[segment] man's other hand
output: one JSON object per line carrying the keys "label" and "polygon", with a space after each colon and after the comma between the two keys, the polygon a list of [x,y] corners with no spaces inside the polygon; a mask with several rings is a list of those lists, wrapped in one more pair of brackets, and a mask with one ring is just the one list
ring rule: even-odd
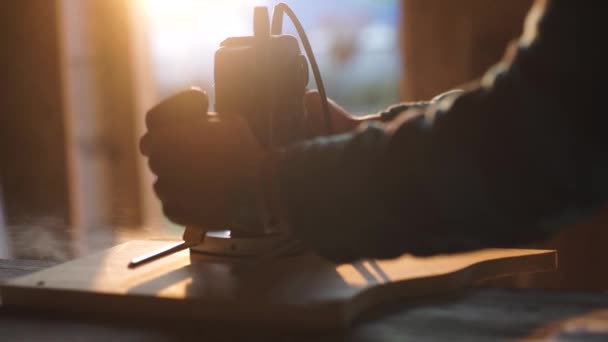
{"label": "man's other hand", "polygon": [[229,223],[235,209],[231,207],[231,199],[242,188],[257,180],[263,153],[244,119],[239,116],[208,113],[208,99],[206,93],[198,89],[193,88],[168,98],[147,112],[146,121],[147,131],[140,141],[141,152],[148,157],[149,167],[157,177],[153,188],[161,201],[164,213],[171,221],[184,225],[193,225],[208,229],[225,229]]}

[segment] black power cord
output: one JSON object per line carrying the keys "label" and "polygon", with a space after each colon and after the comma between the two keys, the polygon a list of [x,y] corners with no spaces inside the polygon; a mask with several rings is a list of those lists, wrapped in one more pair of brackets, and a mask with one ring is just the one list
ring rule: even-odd
{"label": "black power cord", "polygon": [[321,99],[323,113],[328,134],[333,134],[333,126],[330,114],[329,105],[325,89],[320,72],[319,68],[306,33],[301,23],[292,9],[285,3],[279,3],[274,8],[272,19],[271,34],[276,35],[280,35],[282,32],[283,17],[284,13],[288,16],[295,27],[311,65],[311,67]]}

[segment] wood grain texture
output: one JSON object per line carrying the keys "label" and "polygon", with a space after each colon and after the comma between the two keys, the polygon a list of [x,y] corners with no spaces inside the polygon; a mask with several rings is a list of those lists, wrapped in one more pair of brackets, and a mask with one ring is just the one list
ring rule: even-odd
{"label": "wood grain texture", "polygon": [[136,269],[127,269],[127,262],[134,257],[166,245],[167,241],[132,241],[103,252],[69,262],[9,281],[1,288],[3,304],[10,306],[107,314],[163,316],[177,318],[224,320],[279,324],[300,329],[331,328],[347,324],[361,313],[377,305],[400,298],[411,298],[443,293],[470,285],[488,278],[516,273],[553,270],[556,265],[556,254],[551,250],[511,250],[505,249],[487,250],[450,256],[415,258],[408,256],[386,261],[371,260],[337,266],[312,254],[308,254],[252,265],[246,262],[207,257],[184,251]]}

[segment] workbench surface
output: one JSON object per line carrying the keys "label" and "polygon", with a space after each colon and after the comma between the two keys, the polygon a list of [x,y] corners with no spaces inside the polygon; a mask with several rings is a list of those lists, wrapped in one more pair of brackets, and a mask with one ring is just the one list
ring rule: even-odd
{"label": "workbench surface", "polygon": [[[608,294],[516,289],[473,288],[456,294],[440,296],[406,303],[396,303],[390,307],[382,308],[382,314],[372,314],[358,322],[346,332],[317,332],[308,336],[299,333],[296,337],[283,332],[278,335],[278,340],[299,341],[333,341],[338,340],[361,341],[396,341],[453,340],[472,341],[515,340],[524,338],[541,339],[559,336],[559,341],[608,340]],[[132,318],[78,317],[50,312],[18,311],[7,308],[0,308],[0,341],[22,340],[67,341],[77,340],[96,341],[130,341],[199,340],[203,341],[232,340],[267,340],[272,336],[253,327],[228,326],[218,322],[210,322],[206,325],[185,322],[155,321]],[[30,260],[0,260],[0,282],[54,265],[54,262]]]}

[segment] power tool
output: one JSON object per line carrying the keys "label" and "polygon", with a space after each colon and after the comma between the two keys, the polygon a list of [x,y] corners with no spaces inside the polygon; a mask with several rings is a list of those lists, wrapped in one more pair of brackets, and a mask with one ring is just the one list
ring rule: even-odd
{"label": "power tool", "polygon": [[[261,145],[266,148],[274,148],[288,145],[307,138],[306,125],[307,114],[304,107],[304,97],[309,79],[309,63],[320,95],[328,134],[332,134],[332,128],[327,97],[318,66],[308,39],[300,22],[291,8],[286,3],[279,3],[274,8],[271,20],[268,7],[254,7],[253,36],[230,37],[224,40],[215,54],[214,65],[215,111],[220,114],[234,114],[244,116]],[[135,267],[166,255],[188,248],[195,252],[225,256],[263,259],[267,257],[292,254],[302,247],[279,227],[254,227],[245,233],[232,230],[230,226],[220,231],[206,231],[198,227],[187,227],[184,233],[183,242],[132,260],[128,267]],[[291,19],[301,40],[291,35],[283,34],[283,18],[286,14]],[[300,42],[304,48],[305,56],[301,53]]]}

